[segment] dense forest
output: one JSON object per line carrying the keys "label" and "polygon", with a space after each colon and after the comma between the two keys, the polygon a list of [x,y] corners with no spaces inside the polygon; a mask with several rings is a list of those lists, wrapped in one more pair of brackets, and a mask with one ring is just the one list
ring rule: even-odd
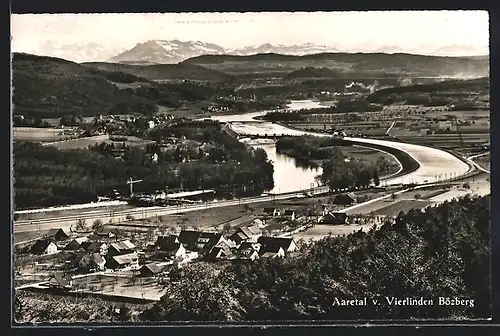
{"label": "dense forest", "polygon": [[[336,237],[330,236],[309,246],[299,244],[300,250],[282,259],[260,259],[253,262],[215,263],[193,263],[171,272],[166,294],[151,308],[145,310],[139,317],[144,321],[162,321],[189,320],[193,321],[304,320],[409,319],[453,319],[486,318],[491,316],[490,248],[491,196],[479,198],[465,198],[426,208],[424,212],[413,210],[366,232],[361,230],[351,234]],[[61,300],[33,298],[17,290],[15,312],[17,321],[58,322],[89,321],[91,316],[101,316],[105,319],[116,320],[103,303],[89,306],[85,313],[69,301],[62,304]],[[400,305],[390,304],[392,298],[403,299],[407,298],[433,300],[431,305]],[[367,306],[339,306],[336,300],[365,299]],[[123,307],[120,320],[137,320],[135,316]]]}
{"label": "dense forest", "polygon": [[185,102],[193,102],[211,99],[217,91],[214,87],[191,82],[169,83],[158,83],[126,72],[102,70],[56,58],[14,53],[12,62],[13,72],[13,103],[16,114],[43,118],[60,117],[66,114],[77,114],[85,116],[93,116],[97,114],[116,113],[136,113],[148,115],[154,113],[157,105],[168,107],[179,107]]}
{"label": "dense forest", "polygon": [[[127,189],[126,181],[131,177],[144,180],[133,188],[138,192],[149,192],[166,188],[171,191],[182,190],[214,189],[219,197],[254,195],[273,188],[273,166],[263,149],[251,149],[222,131],[219,124],[212,122],[201,124],[187,122],[176,127],[160,128],[149,136],[160,141],[165,136],[185,137],[186,141],[168,148],[161,152],[156,144],[142,148],[125,146],[122,160],[113,156],[120,145],[95,145],[87,149],[59,150],[54,147],[25,142],[15,142],[14,147],[15,204],[17,208],[48,206],[95,201],[98,195],[104,195],[116,189],[125,193]],[[158,153],[158,162],[151,161],[152,153]]]}

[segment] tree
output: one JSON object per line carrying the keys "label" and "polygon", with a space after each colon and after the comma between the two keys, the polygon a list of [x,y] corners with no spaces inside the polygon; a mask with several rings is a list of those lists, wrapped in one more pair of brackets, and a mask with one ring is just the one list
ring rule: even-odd
{"label": "tree", "polygon": [[76,229],[78,230],[82,230],[86,229],[87,226],[86,221],[85,219],[78,219],[76,225]]}
{"label": "tree", "polygon": [[103,224],[101,220],[100,219],[96,219],[93,223],[92,225],[92,229],[95,231],[97,231],[102,228]]}
{"label": "tree", "polygon": [[228,233],[232,228],[232,227],[230,223],[226,223],[223,227],[222,232],[224,233]]}
{"label": "tree", "polygon": [[373,173],[373,181],[375,186],[379,186],[380,185],[380,181],[377,169],[375,169]]}
{"label": "tree", "polygon": [[467,190],[469,190],[471,188],[469,183],[467,182],[463,184],[463,188]]}

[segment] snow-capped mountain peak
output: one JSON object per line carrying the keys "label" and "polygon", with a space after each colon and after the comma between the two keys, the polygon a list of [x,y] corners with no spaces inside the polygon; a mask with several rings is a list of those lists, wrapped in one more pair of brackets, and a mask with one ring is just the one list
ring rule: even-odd
{"label": "snow-capped mountain peak", "polygon": [[121,62],[125,61],[130,62],[136,61],[158,63],[177,63],[189,58],[207,54],[225,54],[225,49],[215,44],[207,43],[199,41],[160,40],[150,40],[144,43],[139,43],[134,47],[112,58],[111,61],[117,62]]}

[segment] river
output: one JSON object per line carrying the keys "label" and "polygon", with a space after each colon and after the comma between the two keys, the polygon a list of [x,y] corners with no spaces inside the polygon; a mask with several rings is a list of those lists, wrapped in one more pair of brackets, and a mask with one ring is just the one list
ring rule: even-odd
{"label": "river", "polygon": [[[274,177],[274,189],[267,191],[270,193],[280,193],[291,192],[301,190],[310,189],[312,185],[317,186],[315,179],[316,176],[322,173],[321,168],[314,169],[301,167],[297,165],[295,159],[288,157],[288,156],[276,153],[275,141],[265,139],[255,140],[243,139],[241,140],[255,148],[261,148],[265,150],[269,159],[273,162],[274,170],[273,179]],[[261,111],[242,114],[238,114],[217,116],[213,116],[210,118],[223,122],[241,122],[256,121],[252,118],[266,114],[269,111]],[[303,109],[320,108],[327,108],[324,103],[307,100],[301,100],[299,101],[293,101],[287,106],[290,111]]]}

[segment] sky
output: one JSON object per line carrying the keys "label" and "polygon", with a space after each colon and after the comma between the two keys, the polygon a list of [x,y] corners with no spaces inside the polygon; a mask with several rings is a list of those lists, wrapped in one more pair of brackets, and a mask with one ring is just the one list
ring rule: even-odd
{"label": "sky", "polygon": [[154,39],[190,41],[200,41],[214,43],[226,48],[237,48],[268,43],[288,45],[312,43],[340,48],[355,48],[362,46],[376,49],[385,46],[395,46],[413,49],[420,47],[434,49],[447,45],[468,45],[487,50],[489,42],[489,24],[487,11],[388,11],[384,12],[319,12],[267,13],[229,13],[101,14],[20,14],[12,15],[11,23],[12,51],[34,51],[41,42],[52,41],[63,44],[88,43],[93,42],[111,48],[131,48],[138,43]]}

